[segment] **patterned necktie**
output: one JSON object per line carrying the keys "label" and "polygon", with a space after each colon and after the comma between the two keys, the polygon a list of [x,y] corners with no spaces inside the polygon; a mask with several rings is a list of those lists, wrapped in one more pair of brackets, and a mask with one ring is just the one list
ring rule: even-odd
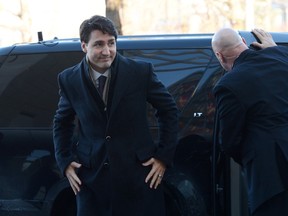
{"label": "patterned necktie", "polygon": [[101,97],[103,98],[103,93],[105,85],[105,84],[107,77],[102,75],[98,78],[98,90]]}

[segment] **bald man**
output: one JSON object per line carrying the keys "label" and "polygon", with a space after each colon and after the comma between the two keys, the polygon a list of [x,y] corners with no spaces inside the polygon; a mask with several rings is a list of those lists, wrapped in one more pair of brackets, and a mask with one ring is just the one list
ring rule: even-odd
{"label": "bald man", "polygon": [[212,47],[214,52],[224,69],[228,71],[219,81],[214,88],[213,91],[216,101],[217,115],[218,120],[216,130],[218,137],[217,142],[224,153],[241,165],[243,173],[247,183],[248,189],[249,207],[251,215],[255,216],[288,215],[288,119],[288,47],[276,46],[270,34],[260,29],[253,30],[263,44],[255,42],[253,44],[263,49],[259,51],[255,51],[248,48],[244,39],[240,37],[238,33],[232,29],[224,28],[215,33],[212,40]]}
{"label": "bald man", "polygon": [[[235,30],[228,28],[224,28],[215,33],[212,39],[212,48],[215,54],[220,62],[222,66],[226,71],[230,71],[236,58],[245,50],[248,49],[245,39],[240,36]],[[273,46],[277,46],[270,34],[261,29],[255,29],[251,31],[260,39],[261,43],[255,42],[252,43],[253,45],[262,49]]]}

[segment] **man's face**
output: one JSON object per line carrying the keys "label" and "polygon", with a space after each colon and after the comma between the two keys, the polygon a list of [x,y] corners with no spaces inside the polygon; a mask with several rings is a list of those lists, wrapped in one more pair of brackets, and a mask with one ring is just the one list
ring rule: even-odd
{"label": "man's face", "polygon": [[92,68],[98,72],[103,73],[110,67],[116,55],[116,42],[115,37],[108,34],[105,34],[98,30],[95,30],[91,32],[89,42],[87,43],[82,42],[81,44],[82,50],[86,53],[89,60],[89,62]]}

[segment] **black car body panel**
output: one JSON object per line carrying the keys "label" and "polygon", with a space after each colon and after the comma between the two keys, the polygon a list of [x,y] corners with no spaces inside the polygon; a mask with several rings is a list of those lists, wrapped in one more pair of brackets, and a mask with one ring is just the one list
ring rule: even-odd
{"label": "black car body panel", "polygon": [[[84,56],[78,39],[42,41],[36,43],[18,44],[0,49],[0,196],[0,215],[43,216],[70,216],[75,215],[75,198],[66,179],[62,176],[55,162],[52,134],[53,117],[57,107],[58,95],[57,74],[66,68],[78,63]],[[117,41],[118,52],[128,57],[152,62],[159,78],[167,87],[173,96],[181,112],[180,117],[179,143],[176,151],[174,168],[167,173],[164,180],[168,210],[168,215],[175,216],[202,215],[225,216],[233,216],[230,211],[231,203],[231,183],[229,175],[230,171],[229,161],[221,166],[221,175],[215,177],[212,164],[214,115],[215,107],[211,90],[224,72],[211,48],[211,42],[212,34],[196,34],[189,35],[120,36]],[[157,141],[157,122],[154,116],[154,109],[147,104],[147,112],[152,134]],[[286,33],[273,33],[273,40],[287,46],[288,38]],[[253,40],[251,32],[239,32],[250,44]],[[239,200],[235,201],[240,207],[245,201],[245,196],[239,195]],[[222,189],[215,195],[215,184]],[[237,181],[238,187],[242,185]]]}

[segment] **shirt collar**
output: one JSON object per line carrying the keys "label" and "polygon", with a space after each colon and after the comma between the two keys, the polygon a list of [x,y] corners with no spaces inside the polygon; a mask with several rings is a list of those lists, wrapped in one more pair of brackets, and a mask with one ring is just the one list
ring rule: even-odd
{"label": "shirt collar", "polygon": [[103,73],[101,73],[93,69],[91,66],[88,58],[86,54],[86,61],[88,64],[91,71],[94,76],[94,79],[97,80],[101,75],[107,77],[109,76],[110,72],[110,68],[108,69]]}
{"label": "shirt collar", "polygon": [[110,69],[107,69],[104,73],[100,73],[92,68],[91,69],[94,74],[95,74],[95,78],[97,79],[101,76],[109,77],[107,76],[109,76]]}

